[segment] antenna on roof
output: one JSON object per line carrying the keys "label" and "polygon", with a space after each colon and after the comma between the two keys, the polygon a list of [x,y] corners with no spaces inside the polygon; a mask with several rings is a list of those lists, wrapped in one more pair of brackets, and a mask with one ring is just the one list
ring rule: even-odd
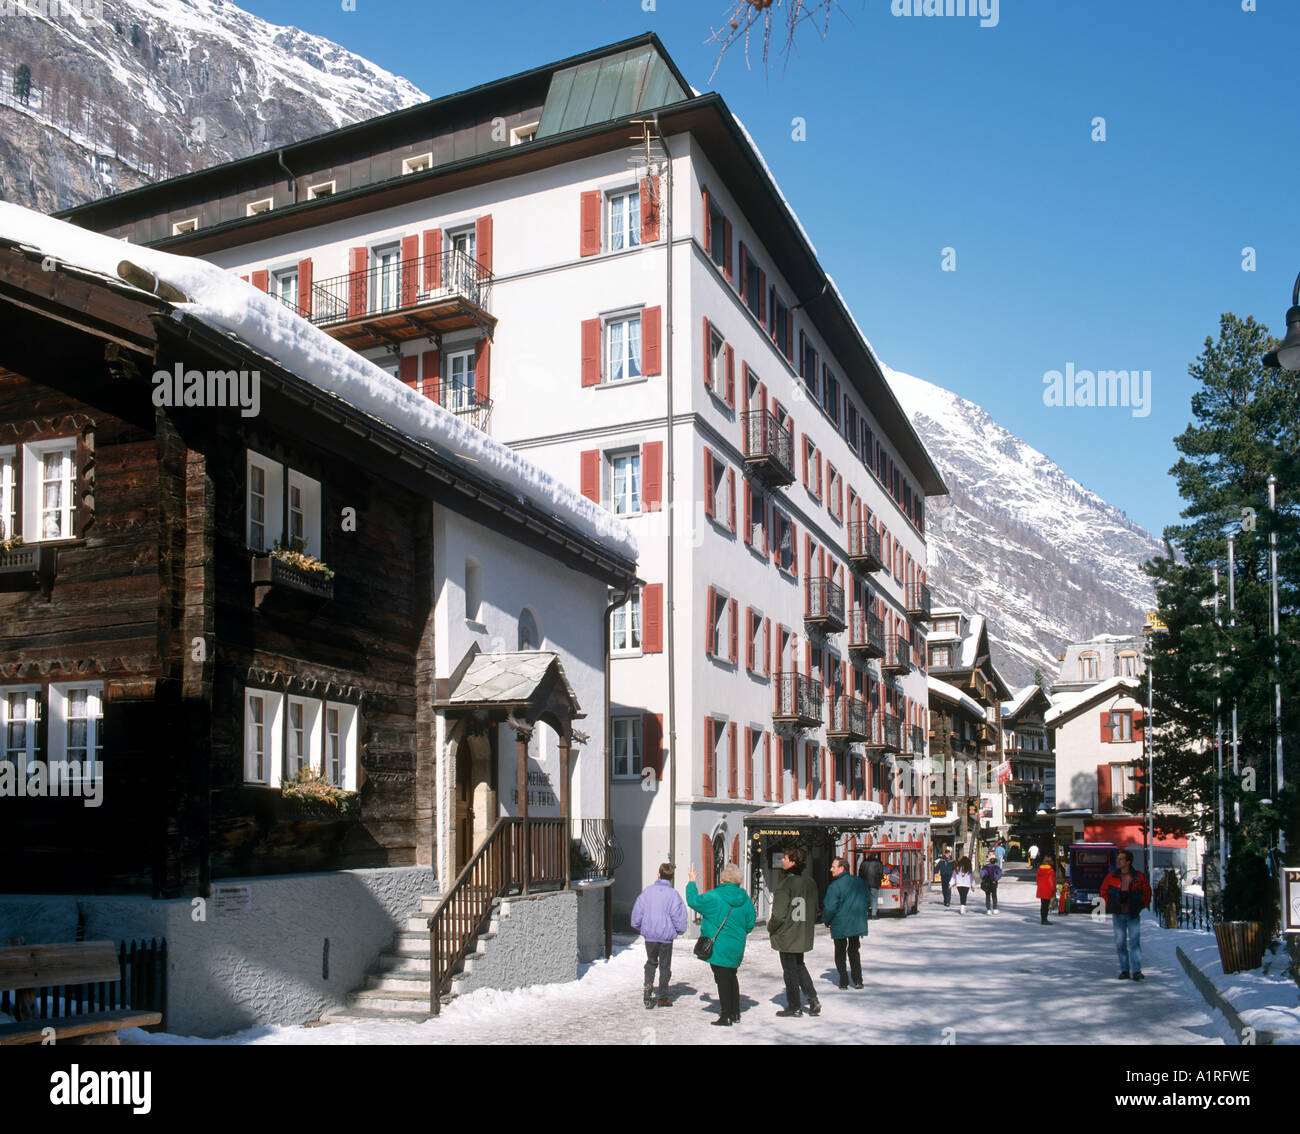
{"label": "antenna on roof", "polygon": [[657,118],[633,120],[632,125],[638,129],[631,139],[633,145],[628,157],[628,164],[637,171],[638,180],[646,183],[652,207],[656,217],[660,206],[659,178],[666,165],[666,156],[660,137]]}

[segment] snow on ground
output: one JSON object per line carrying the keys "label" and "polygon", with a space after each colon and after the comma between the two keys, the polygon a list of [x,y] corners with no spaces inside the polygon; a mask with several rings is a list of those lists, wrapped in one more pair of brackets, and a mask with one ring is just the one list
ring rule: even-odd
{"label": "snow on ground", "polygon": [[949,1037],[958,1044],[1229,1044],[1237,1042],[1221,1015],[1209,1010],[1174,956],[1174,944],[1192,931],[1160,931],[1152,918],[1143,925],[1145,984],[1119,982],[1111,926],[1081,915],[1051,918],[1053,924],[1041,927],[1032,882],[1011,875],[1000,885],[1000,913],[985,916],[976,890],[966,916],[942,907],[938,892],[927,893],[917,917],[875,920],[863,945],[865,990],[838,990],[829,935],[821,929],[807,963],[824,1006],[820,1018],[777,1019],[774,1012],[785,1004],[779,962],[762,925],[753,932],[739,975],[743,1018],[735,1028],[712,1027],[717,1011],[712,971],[692,954],[690,941],[679,941],[673,958],[673,1008],[645,1010],[640,999],[644,953],[640,942],[618,948],[612,959],[588,965],[576,981],[507,992],[483,989],[447,1005],[440,1019],[423,1023],[343,1022],[313,1027],[260,1027],[210,1041],[132,1031],[123,1034],[125,1042],[160,1044],[746,1044],[804,1043],[937,1044]]}
{"label": "snow on ground", "polygon": [[116,280],[119,261],[130,260],[186,293],[194,302],[175,305],[213,328],[231,334],[289,370],[457,461],[470,461],[474,472],[485,476],[633,561],[638,547],[629,527],[606,509],[559,482],[534,463],[476,429],[289,310],[275,298],[210,263],[119,241],[5,202],[0,202],[0,237],[38,249],[47,256]]}
{"label": "snow on ground", "polygon": [[1300,988],[1286,970],[1288,958],[1285,952],[1265,953],[1263,968],[1229,975],[1223,972],[1215,935],[1211,932],[1184,929],[1167,933],[1240,1016],[1244,1024],[1261,1032],[1273,1032],[1276,1043],[1300,1044]]}

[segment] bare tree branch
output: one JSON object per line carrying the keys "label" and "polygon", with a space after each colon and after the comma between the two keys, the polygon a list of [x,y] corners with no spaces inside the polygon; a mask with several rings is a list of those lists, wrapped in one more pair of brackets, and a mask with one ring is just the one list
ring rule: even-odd
{"label": "bare tree branch", "polygon": [[705,42],[718,44],[718,54],[710,80],[715,76],[728,49],[738,42],[743,42],[746,67],[751,67],[750,49],[752,36],[757,43],[761,32],[761,58],[765,70],[770,66],[774,32],[779,46],[777,54],[783,61],[783,68],[788,64],[796,33],[801,24],[811,21],[823,40],[827,37],[832,11],[844,12],[837,0],[731,0],[723,28],[711,28],[710,38]]}

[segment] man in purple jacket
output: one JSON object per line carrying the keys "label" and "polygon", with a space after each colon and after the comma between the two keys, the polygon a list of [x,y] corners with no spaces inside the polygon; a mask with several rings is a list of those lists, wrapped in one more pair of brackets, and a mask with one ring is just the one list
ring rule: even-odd
{"label": "man in purple jacket", "polygon": [[671,976],[673,940],[685,932],[687,925],[687,911],[685,903],[673,886],[674,868],[671,863],[662,863],[659,868],[657,881],[646,887],[636,900],[631,915],[631,926],[644,936],[647,960],[645,965],[643,998],[646,1009],[655,1008],[654,981],[656,968],[659,974],[659,1007],[671,1007],[668,991]]}

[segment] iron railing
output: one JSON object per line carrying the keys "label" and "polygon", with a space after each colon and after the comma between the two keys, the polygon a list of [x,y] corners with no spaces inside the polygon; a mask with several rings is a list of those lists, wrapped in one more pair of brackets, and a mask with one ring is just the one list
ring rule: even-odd
{"label": "iron railing", "polygon": [[892,713],[885,713],[882,718],[881,727],[883,748],[894,751],[902,751],[901,730],[901,722],[899,717]]}
{"label": "iron railing", "polygon": [[823,687],[822,683],[805,675],[794,672],[784,672],[776,675],[775,683],[776,695],[775,719],[796,719],[815,722],[822,720]]}
{"label": "iron railing", "polygon": [[869,572],[878,571],[885,568],[881,553],[881,539],[879,531],[867,519],[849,521],[849,557],[852,565]]}
{"label": "iron railing", "polygon": [[848,628],[849,632],[848,643],[850,649],[864,650],[869,657],[883,657],[885,652],[884,643],[884,625],[882,620],[870,611],[859,608],[850,612]]}
{"label": "iron railing", "polygon": [[843,629],[845,625],[845,598],[843,588],[827,577],[808,577],[805,587],[805,617],[808,621],[822,624],[827,629]]}
{"label": "iron railing", "polygon": [[925,756],[927,738],[925,730],[920,726],[912,725],[910,738],[911,742],[910,750],[914,755],[921,756]]}
{"label": "iron railing", "polygon": [[885,655],[882,661],[882,669],[901,672],[908,672],[912,668],[911,653],[911,643],[900,635],[892,635],[887,637]]}
{"label": "iron railing", "polygon": [[311,311],[303,314],[319,327],[402,311],[445,299],[460,298],[486,310],[493,277],[488,270],[461,250],[452,249],[442,252],[344,274],[314,282],[311,293]]}
{"label": "iron railing", "polygon": [[931,596],[928,584],[914,582],[907,587],[907,612],[910,617],[920,620],[927,621],[931,618]]}
{"label": "iron railing", "polygon": [[746,412],[743,416],[744,454],[746,462],[756,462],[765,467],[771,479],[788,484],[794,481],[793,437],[771,412],[759,410]]}
{"label": "iron railing", "polygon": [[457,417],[484,433],[489,433],[493,404],[492,400],[471,386],[457,386],[450,383],[426,382],[422,390],[428,397]]}
{"label": "iron railing", "polygon": [[603,819],[578,819],[573,821],[571,849],[572,860],[570,874],[572,879],[587,881],[598,879],[612,878],[615,871],[624,862],[624,853],[614,834],[612,821]]}
{"label": "iron railing", "polygon": [[1217,918],[1213,909],[1203,895],[1184,895],[1180,906],[1178,922],[1180,928],[1187,928],[1213,931]]}
{"label": "iron railing", "polygon": [[867,702],[859,698],[840,696],[831,699],[830,723],[827,732],[866,741],[870,735],[870,714]]}

